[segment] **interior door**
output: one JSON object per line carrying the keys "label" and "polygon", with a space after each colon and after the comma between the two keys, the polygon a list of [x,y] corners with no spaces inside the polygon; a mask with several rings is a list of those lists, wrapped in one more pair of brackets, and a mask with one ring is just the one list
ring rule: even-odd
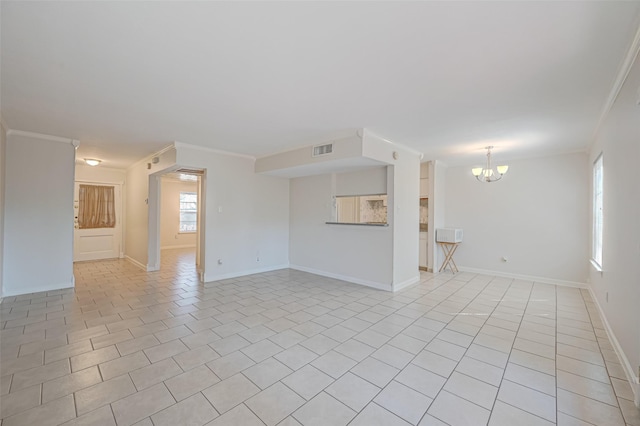
{"label": "interior door", "polygon": [[90,183],[82,182],[75,182],[74,189],[74,261],[84,261],[115,258],[120,257],[120,247],[122,239],[121,185],[117,184],[95,184],[102,186],[114,186],[115,209],[116,225],[111,228],[80,229],[78,223],[78,215],[80,206],[79,193],[80,184],[85,185],[90,185]]}

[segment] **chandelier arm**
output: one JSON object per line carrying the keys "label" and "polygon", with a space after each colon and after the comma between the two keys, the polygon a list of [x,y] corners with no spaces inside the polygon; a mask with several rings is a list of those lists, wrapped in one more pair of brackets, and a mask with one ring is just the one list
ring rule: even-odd
{"label": "chandelier arm", "polygon": [[[492,166],[491,155],[491,150],[495,147],[491,146],[487,146],[486,163],[486,167],[480,168],[480,167],[472,169],[473,174],[479,182],[486,182],[488,183],[495,182],[502,179],[502,178],[506,172],[506,169],[503,174],[499,172],[500,168],[508,168],[508,166],[497,166],[495,171]],[[478,169],[480,170],[479,174],[475,175],[475,173]]]}

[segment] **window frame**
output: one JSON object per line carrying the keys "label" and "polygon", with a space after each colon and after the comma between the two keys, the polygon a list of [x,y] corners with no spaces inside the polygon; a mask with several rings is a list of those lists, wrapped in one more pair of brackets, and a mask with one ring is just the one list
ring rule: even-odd
{"label": "window frame", "polygon": [[598,271],[602,271],[603,263],[603,243],[604,211],[603,201],[604,193],[604,172],[603,153],[600,153],[593,162],[592,175],[593,196],[592,203],[592,236],[591,259],[591,263]]}
{"label": "window frame", "polygon": [[[179,213],[178,234],[192,234],[198,232],[197,220],[198,202],[197,196],[197,192],[191,191],[179,191]],[[192,230],[182,229],[183,222],[181,217],[183,212],[190,213],[196,213],[195,229]],[[183,204],[182,198],[183,194],[195,195],[196,199],[196,210],[186,209],[181,208]]]}

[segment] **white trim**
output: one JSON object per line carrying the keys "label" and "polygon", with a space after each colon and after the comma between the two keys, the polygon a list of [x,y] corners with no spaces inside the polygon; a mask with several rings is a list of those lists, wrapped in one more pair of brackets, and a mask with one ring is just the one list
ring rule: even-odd
{"label": "white trim", "polygon": [[[543,277],[520,274],[515,274],[497,271],[486,270],[482,269],[465,267],[462,266],[457,269],[463,272],[468,272],[507,278],[510,278],[547,284],[551,284],[561,286],[580,288],[589,288],[586,283]],[[444,275],[444,272],[440,273]]]}
{"label": "white trim", "polygon": [[623,367],[626,376],[634,395],[634,402],[636,407],[640,407],[640,383],[638,378],[635,374],[635,372],[624,352],[612,329],[609,324],[604,312],[591,286],[587,288],[597,308],[609,339]]}
{"label": "white trim", "polygon": [[290,265],[288,268],[318,275],[345,281],[352,283],[366,286],[381,290],[389,291],[393,291],[391,284],[386,284],[362,279],[329,272],[306,267],[297,265]]}
{"label": "white trim", "polygon": [[3,291],[3,298],[28,294],[46,292],[57,290],[65,289],[74,288],[74,280],[72,277],[71,283],[68,282],[55,285],[41,286],[33,288],[29,288],[29,292],[25,292],[20,289],[11,290],[7,291]]}
{"label": "white trim", "polygon": [[413,285],[420,282],[420,276],[418,275],[396,285],[395,283],[393,286],[393,290],[391,291],[396,292],[402,290]]}
{"label": "white trim", "polygon": [[171,144],[154,153],[150,155],[146,156],[132,164],[125,169],[126,170],[128,171],[133,168],[140,164],[144,163],[148,163],[150,159],[154,157],[159,156],[168,151],[171,149],[175,149],[175,144]]}
{"label": "white trim", "polygon": [[96,183],[100,184],[117,185],[123,185],[126,183],[123,181],[117,181],[97,180],[77,179],[76,178],[75,182],[82,183],[96,184]]}
{"label": "white trim", "polygon": [[207,283],[220,280],[239,277],[260,273],[290,268],[288,264],[283,264],[281,265],[277,265],[236,272],[218,275],[205,273],[204,276],[204,283]]}
{"label": "white trim", "polygon": [[232,152],[223,150],[196,145],[189,144],[175,141],[174,144],[176,148],[184,148],[202,151],[223,155],[239,157],[255,161],[256,157],[250,155]]}
{"label": "white trim", "polygon": [[589,148],[590,152],[597,140],[597,136],[605,120],[618,97],[621,90],[627,78],[640,51],[640,25],[638,25],[635,35],[630,45],[626,55],[621,64],[608,97],[603,107],[598,121],[593,133],[591,142]]}
{"label": "white trim", "polygon": [[170,249],[192,248],[194,248],[197,246],[195,244],[188,244],[184,245],[166,246],[161,246],[160,248],[161,250]]}
{"label": "white trim", "polygon": [[124,256],[125,259],[141,269],[145,271],[147,270],[146,266],[144,265],[140,262],[127,255]]}
{"label": "white trim", "polygon": [[370,137],[376,138],[390,144],[395,147],[402,150],[406,151],[412,154],[417,155],[420,159],[422,161],[424,157],[424,153],[408,146],[397,142],[392,141],[382,137],[371,131],[365,128],[361,128],[363,129],[358,129],[357,134],[364,141],[366,134]]}
{"label": "white trim", "polygon": [[43,134],[32,132],[11,129],[7,131],[7,136],[12,135],[27,137],[35,138],[45,140],[56,142],[68,143],[76,147],[81,143],[75,139]]}

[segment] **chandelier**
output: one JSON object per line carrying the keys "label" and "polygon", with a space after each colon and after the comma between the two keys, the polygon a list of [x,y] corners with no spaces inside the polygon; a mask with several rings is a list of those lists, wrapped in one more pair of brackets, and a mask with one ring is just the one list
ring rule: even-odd
{"label": "chandelier", "polygon": [[487,151],[487,160],[486,167],[480,167],[472,168],[472,173],[478,181],[483,182],[494,182],[500,180],[503,176],[508,170],[509,166],[505,165],[501,165],[497,166],[495,172],[492,167],[491,160],[491,150],[495,147],[491,146],[484,147]]}

